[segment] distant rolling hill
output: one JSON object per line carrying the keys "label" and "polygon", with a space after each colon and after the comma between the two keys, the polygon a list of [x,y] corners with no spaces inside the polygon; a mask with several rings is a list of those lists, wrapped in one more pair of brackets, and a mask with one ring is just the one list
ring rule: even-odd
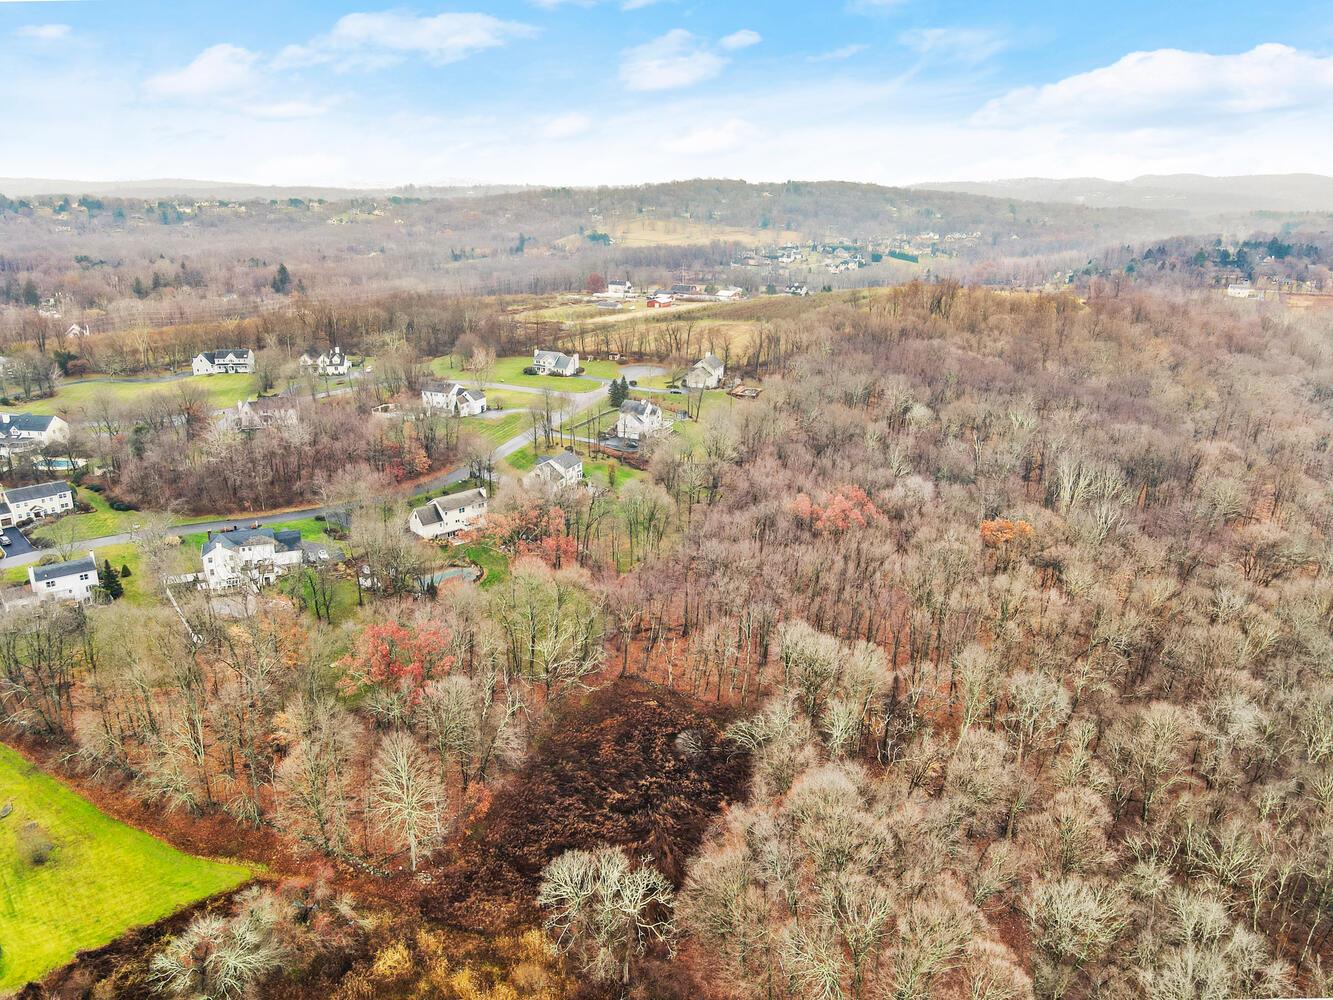
{"label": "distant rolling hill", "polygon": [[1130,208],[1148,210],[1172,209],[1199,216],[1261,211],[1301,212],[1333,212],[1333,177],[1310,174],[1255,175],[1214,177],[1191,174],[1149,175],[1122,182],[1091,178],[1023,178],[989,181],[930,182],[915,185],[916,189],[962,193],[1037,202],[1077,204],[1101,208]]}
{"label": "distant rolling hill", "polygon": [[305,185],[259,185],[233,182],[167,178],[119,181],[19,178],[0,178],[0,194],[15,198],[71,195],[154,200],[176,198],[245,201],[296,198],[338,201],[362,197],[406,196],[424,198],[455,198],[476,197],[524,190],[520,185],[491,185],[461,182],[438,186],[411,186],[392,188],[346,188]]}

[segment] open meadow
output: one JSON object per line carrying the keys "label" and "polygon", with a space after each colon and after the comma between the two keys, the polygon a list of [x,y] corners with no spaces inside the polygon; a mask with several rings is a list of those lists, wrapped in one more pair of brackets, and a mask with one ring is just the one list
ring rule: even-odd
{"label": "open meadow", "polygon": [[252,873],[245,867],[189,856],[146,834],[116,821],[53,778],[38,771],[14,750],[0,745],[0,809],[9,804],[13,809],[0,823],[0,995],[9,992],[69,961],[76,952],[105,945],[130,928],[152,923],[189,904],[245,882]]}

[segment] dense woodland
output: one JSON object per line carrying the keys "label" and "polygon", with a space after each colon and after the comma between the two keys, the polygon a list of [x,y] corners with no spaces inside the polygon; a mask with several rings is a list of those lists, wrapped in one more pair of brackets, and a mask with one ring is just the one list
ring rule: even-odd
{"label": "dense woodland", "polygon": [[[513,560],[508,577],[423,599],[393,587],[336,627],[313,622],[279,597],[239,621],[218,620],[202,601],[164,609],[45,610],[0,621],[0,709],[11,734],[114,804],[197,849],[220,842],[269,863],[274,878],[78,976],[53,982],[50,995],[143,996],[903,998],[1169,998],[1327,994],[1333,915],[1333,548],[1333,328],[1320,318],[1163,290],[1079,297],[989,292],[942,282],[808,301],[763,318],[762,398],[706,408],[698,427],[654,447],[647,476],[615,494],[502,492],[481,535]],[[357,455],[334,495],[385,579],[396,571],[372,457]],[[169,573],[170,545],[148,536],[145,573]]]}

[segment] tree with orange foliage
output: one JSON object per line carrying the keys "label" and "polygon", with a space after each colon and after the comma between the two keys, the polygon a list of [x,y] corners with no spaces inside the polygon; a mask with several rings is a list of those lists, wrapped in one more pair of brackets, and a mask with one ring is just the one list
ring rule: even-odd
{"label": "tree with orange foliage", "polygon": [[828,494],[822,502],[817,503],[805,493],[799,493],[790,504],[789,511],[808,528],[818,534],[842,534],[854,528],[864,528],[873,523],[883,519],[883,515],[861,486],[843,485]]}
{"label": "tree with orange foliage", "polygon": [[381,723],[399,723],[405,721],[419,702],[427,685],[448,675],[456,660],[450,651],[451,631],[438,625],[407,626],[394,622],[368,625],[359,638],[355,650],[340,662],[345,673],[339,685],[345,696],[366,695],[365,704]]}

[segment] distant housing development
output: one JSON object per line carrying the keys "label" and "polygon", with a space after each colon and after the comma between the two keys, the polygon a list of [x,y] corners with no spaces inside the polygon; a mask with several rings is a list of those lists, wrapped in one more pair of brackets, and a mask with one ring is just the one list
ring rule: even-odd
{"label": "distant housing development", "polygon": [[571,377],[578,374],[579,366],[579,354],[568,355],[558,352],[546,350],[535,350],[533,356],[533,366],[538,370],[538,374]]}
{"label": "distant housing development", "polygon": [[429,409],[436,409],[460,416],[476,416],[486,411],[487,405],[485,393],[480,389],[470,389],[457,382],[441,380],[428,380],[423,385],[421,396],[423,406]]}
{"label": "distant housing development", "polygon": [[441,538],[450,539],[476,526],[484,517],[488,508],[488,496],[485,489],[478,488],[455,494],[436,498],[423,506],[413,510],[409,519],[410,530],[420,537],[432,540]]}
{"label": "distant housing development", "polygon": [[254,352],[249,349],[226,349],[208,352],[202,352],[193,358],[192,367],[194,375],[235,374],[249,374],[254,372],[255,368]]}
{"label": "distant housing development", "polygon": [[55,600],[74,600],[84,604],[91,599],[93,590],[98,584],[97,564],[93,553],[89,552],[87,556],[79,559],[46,566],[31,566],[28,570],[30,588],[39,598]]}
{"label": "distant housing development", "polygon": [[32,486],[13,488],[8,490],[0,489],[0,529],[22,525],[28,522],[74,509],[74,490],[67,482],[57,481]]}

